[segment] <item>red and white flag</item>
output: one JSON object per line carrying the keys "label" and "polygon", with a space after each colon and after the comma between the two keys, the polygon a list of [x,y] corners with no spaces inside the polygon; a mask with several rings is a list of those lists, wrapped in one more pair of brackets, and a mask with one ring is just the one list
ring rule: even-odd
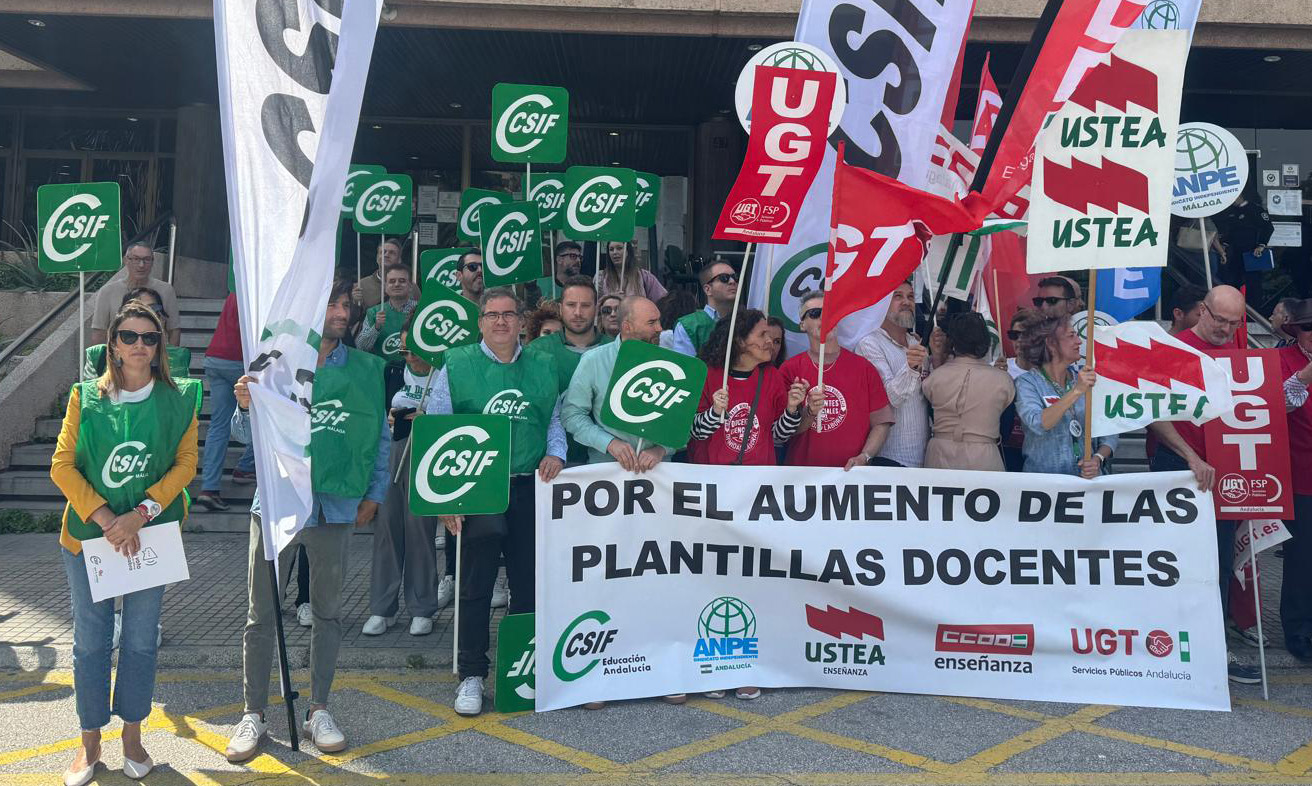
{"label": "red and white flag", "polygon": [[969,147],[977,156],[983,153],[989,137],[992,132],[1002,105],[1002,98],[992,77],[989,65],[991,55],[987,53],[982,69],[979,91]]}

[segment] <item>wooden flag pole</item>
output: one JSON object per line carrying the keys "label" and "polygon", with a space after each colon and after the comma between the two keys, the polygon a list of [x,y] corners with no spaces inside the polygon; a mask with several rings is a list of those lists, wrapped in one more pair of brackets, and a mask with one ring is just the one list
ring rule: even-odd
{"label": "wooden flag pole", "polygon": [[727,388],[734,338],[734,333],[741,295],[748,270],[749,259],[755,243],[748,242],[744,253],[742,269],[739,274],[739,285],[736,291],[728,329],[728,335],[726,343],[725,356],[722,378],[722,388]]}
{"label": "wooden flag pole", "polygon": [[[1088,290],[1088,307],[1085,331],[1086,359],[1087,367],[1091,369],[1095,368],[1095,342],[1094,338],[1097,279],[1096,271],[1091,271]],[[1092,388],[1085,393],[1085,407],[1083,429],[1083,460],[1091,460],[1093,451],[1091,431],[1093,410]]]}

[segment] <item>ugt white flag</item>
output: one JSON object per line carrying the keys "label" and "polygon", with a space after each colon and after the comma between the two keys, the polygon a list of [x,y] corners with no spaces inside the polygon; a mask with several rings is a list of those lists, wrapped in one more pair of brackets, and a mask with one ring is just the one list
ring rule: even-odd
{"label": "ugt white flag", "polygon": [[[876,0],[804,0],[794,39],[824,51],[833,59],[847,85],[847,105],[838,128],[830,136],[822,165],[807,195],[789,244],[760,249],[761,262],[753,262],[749,304],[784,320],[791,354],[806,346],[798,324],[798,295],[822,285],[828,239],[837,141],[846,141],[847,163],[879,172],[916,187],[923,187],[949,86],[975,0],[942,0],[936,3],[901,3],[895,16]],[[837,328],[841,343],[850,347],[882,322],[887,303],[880,303],[846,318]],[[762,264],[772,255],[773,265]]]}
{"label": "ugt white flag", "polygon": [[1092,436],[1102,436],[1127,432],[1160,420],[1186,421],[1199,425],[1234,409],[1233,381],[1226,369],[1214,359],[1170,335],[1156,322],[1132,321],[1114,325],[1094,327],[1095,366],[1098,376],[1093,392]]}
{"label": "ugt white flag", "polygon": [[310,411],[319,332],[322,328],[333,271],[340,206],[383,0],[345,0],[339,18],[318,0],[215,0],[214,11],[219,93],[231,237],[244,357],[260,384],[252,385],[252,423],[266,558],[273,559],[311,514]]}

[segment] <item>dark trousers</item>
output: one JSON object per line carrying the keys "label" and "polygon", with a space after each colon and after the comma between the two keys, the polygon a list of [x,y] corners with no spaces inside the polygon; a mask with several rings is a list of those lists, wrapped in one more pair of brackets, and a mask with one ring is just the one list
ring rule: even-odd
{"label": "dark trousers", "polygon": [[[511,477],[508,509],[504,514],[466,517],[462,537],[463,560],[460,593],[460,615],[458,665],[460,678],[487,677],[489,668],[491,594],[500,568],[500,556],[504,553],[510,595],[509,614],[533,612],[535,607],[535,540],[534,485],[532,476]],[[504,537],[480,537],[477,533],[491,529],[504,531]]]}
{"label": "dark trousers", "polygon": [[297,592],[295,603],[296,608],[303,604],[310,602],[309,587],[310,580],[309,563],[304,545],[299,545],[295,553],[294,561],[297,569]]}
{"label": "dark trousers", "polygon": [[[1219,588],[1223,611],[1223,619],[1228,619],[1229,600],[1228,596],[1230,581],[1233,575],[1234,537],[1236,522],[1232,520],[1216,520],[1219,578]],[[1187,462],[1179,455],[1160,443],[1150,465],[1150,470],[1154,472],[1188,470]]]}
{"label": "dark trousers", "polygon": [[456,564],[456,537],[443,528],[444,544],[445,575],[454,577]]}
{"label": "dark trousers", "polygon": [[1284,556],[1280,612],[1281,621],[1287,643],[1297,637],[1305,638],[1312,637],[1312,495],[1294,495],[1294,520],[1284,522],[1293,537],[1282,544]]}

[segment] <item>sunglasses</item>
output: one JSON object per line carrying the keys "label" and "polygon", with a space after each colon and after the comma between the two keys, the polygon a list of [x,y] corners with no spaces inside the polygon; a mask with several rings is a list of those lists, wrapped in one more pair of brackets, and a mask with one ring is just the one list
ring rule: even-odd
{"label": "sunglasses", "polygon": [[605,306],[600,309],[600,314],[604,316],[609,316],[617,312],[617,308],[612,306]]}
{"label": "sunglasses", "polygon": [[1049,296],[1047,297],[1036,297],[1032,298],[1033,305],[1037,308],[1045,305],[1054,306],[1067,301],[1073,300],[1073,297],[1065,297]]}
{"label": "sunglasses", "polygon": [[463,269],[469,272],[480,272],[482,268],[482,263],[476,263],[472,262],[466,264]]}
{"label": "sunglasses", "polygon": [[582,256],[579,252],[566,252],[557,255],[557,258],[562,259],[566,259],[581,260]]}
{"label": "sunglasses", "polygon": [[733,273],[724,273],[713,277],[711,280],[717,282],[724,284],[732,283],[738,281],[738,275]]}
{"label": "sunglasses", "polygon": [[802,319],[820,319],[822,312],[822,308],[818,307],[809,309],[802,314]]}
{"label": "sunglasses", "polygon": [[1022,333],[1020,330],[1010,329],[1005,332],[1009,340],[1016,341],[1019,339]]}
{"label": "sunglasses", "polygon": [[135,345],[139,337],[146,347],[153,347],[157,345],[161,337],[160,331],[140,332],[124,329],[116,331],[115,336],[126,345]]}

